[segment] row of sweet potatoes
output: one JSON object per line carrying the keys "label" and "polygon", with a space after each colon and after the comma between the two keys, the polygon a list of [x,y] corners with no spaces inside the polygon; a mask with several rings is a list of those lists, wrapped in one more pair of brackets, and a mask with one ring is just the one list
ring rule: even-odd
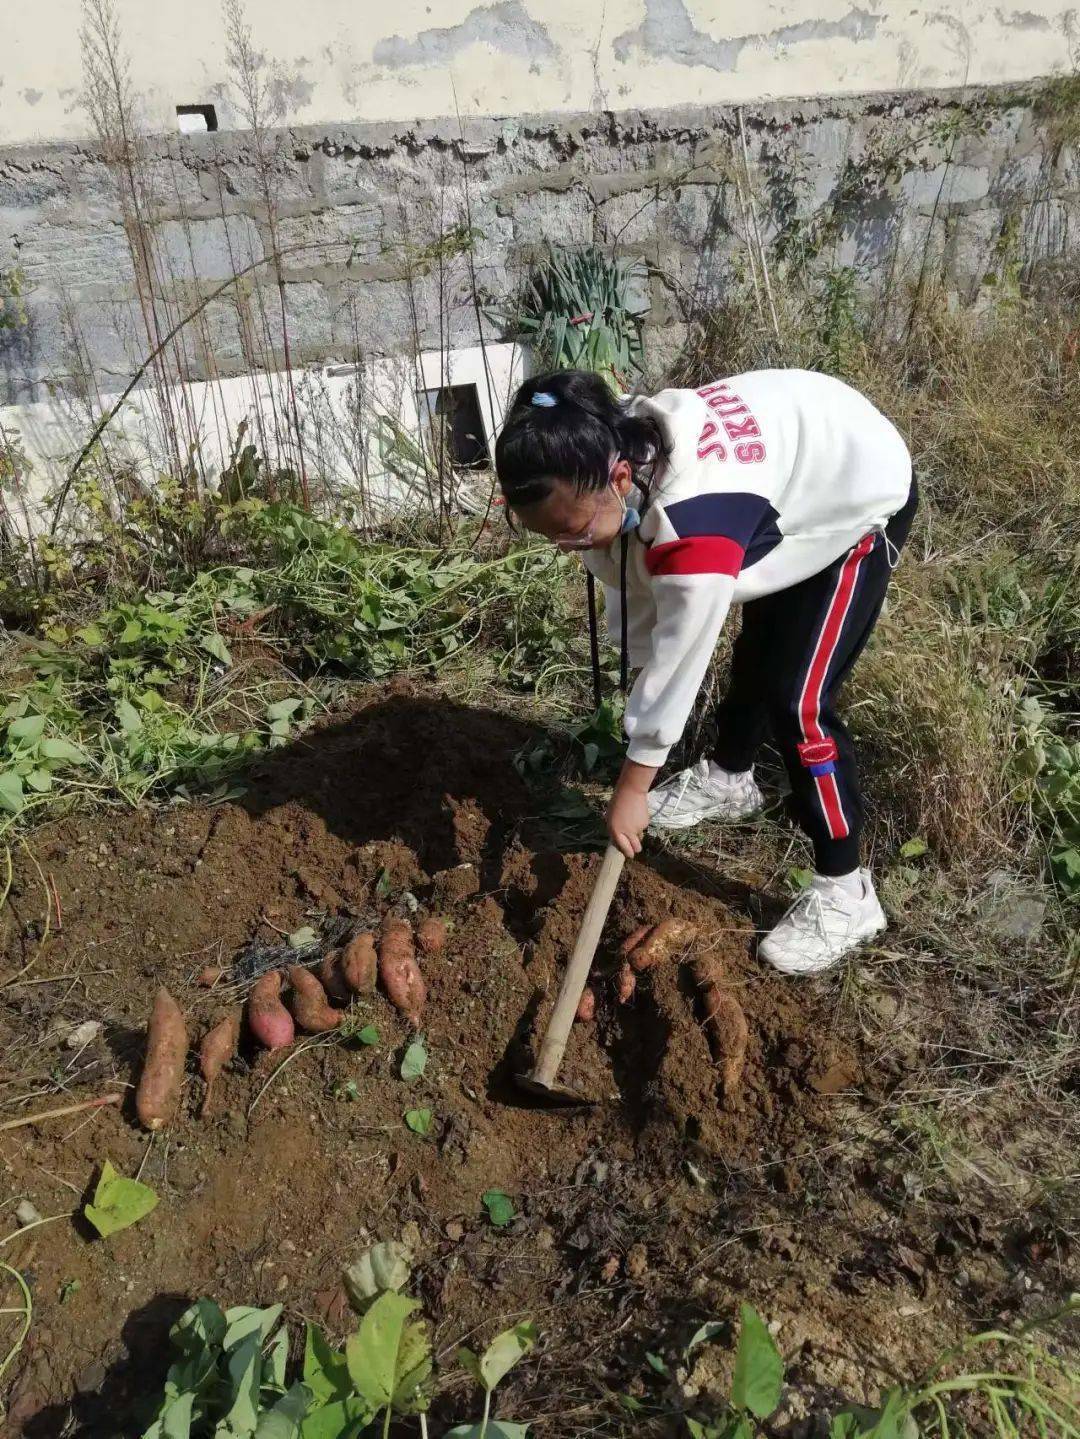
{"label": "row of sweet potatoes", "polygon": [[[270,1052],[292,1044],[298,1029],[308,1034],[328,1033],[341,1025],[345,1011],[334,1006],[374,992],[378,981],[389,999],[414,1028],[419,1026],[427,991],[415,952],[433,956],[445,947],[446,929],[442,921],[430,916],[418,925],[415,938],[409,922],[389,914],[384,920],[378,937],[368,931],[355,936],[342,951],[329,954],[316,972],[297,964],[288,968],[288,1007],[282,998],[283,976],[279,969],[265,973],[249,991],[246,1008],[247,1025],[256,1041]],[[186,1062],[188,1039],[186,1016],[165,987],[158,990],[148,1026],[146,1056],[136,1095],[136,1110],[141,1123],[149,1130],[159,1130],[174,1115]],[[237,1005],[204,1034],[199,1051],[199,1068],[206,1085],[203,1112],[207,1110],[215,1081],[237,1051],[241,1029],[241,1010]]]}

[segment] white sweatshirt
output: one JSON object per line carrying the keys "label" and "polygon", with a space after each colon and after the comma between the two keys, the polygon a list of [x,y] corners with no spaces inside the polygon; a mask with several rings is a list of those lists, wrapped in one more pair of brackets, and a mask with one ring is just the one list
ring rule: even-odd
{"label": "white sweatshirt", "polygon": [[[912,475],[909,451],[896,429],[867,399],[839,380],[818,373],[791,369],[750,372],[692,390],[670,389],[628,401],[629,412],[655,417],[669,445],[669,458],[658,465],[649,496],[629,497],[643,512],[641,525],[629,538],[627,566],[627,635],[630,664],[641,669],[626,706],[629,759],[660,767],[685,727],[730,607],[794,585],[827,567],[871,531],[882,527],[908,500]],[[583,552],[584,563],[605,586],[608,625],[616,644],[620,636],[619,572],[621,540],[608,549]]]}

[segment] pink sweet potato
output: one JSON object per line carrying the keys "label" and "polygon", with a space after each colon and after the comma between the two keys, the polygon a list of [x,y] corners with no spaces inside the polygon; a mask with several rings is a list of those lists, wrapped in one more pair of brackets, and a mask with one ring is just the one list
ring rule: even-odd
{"label": "pink sweet potato", "polygon": [[235,1055],[239,1037],[240,1023],[240,1010],[235,1008],[204,1035],[200,1048],[200,1071],[206,1085],[201,1111],[203,1118],[209,1113],[214,1083],[225,1066]]}
{"label": "pink sweet potato", "polygon": [[248,1024],[254,1036],[262,1046],[270,1051],[289,1046],[295,1038],[295,1027],[292,1017],[281,1001],[282,976],[280,971],[272,970],[260,978],[253,987],[249,995],[247,1009]]}
{"label": "pink sweet potato", "polygon": [[289,967],[288,976],[292,990],[290,998],[290,1008],[299,1028],[310,1034],[324,1033],[337,1028],[344,1016],[332,1008],[325,990],[314,973],[299,964]]}
{"label": "pink sweet potato", "polygon": [[149,1130],[155,1131],[169,1122],[175,1111],[184,1070],[187,1047],[187,1031],[183,1014],[168,990],[163,987],[158,990],[148,1026],[146,1056],[136,1095],[136,1110],[141,1123]]}
{"label": "pink sweet potato", "polygon": [[416,961],[411,931],[408,923],[388,915],[383,922],[378,948],[378,969],[383,988],[390,1000],[414,1027],[418,1027],[426,998],[426,986]]}
{"label": "pink sweet potato", "polygon": [[354,994],[371,994],[375,989],[377,973],[377,959],[374,936],[369,932],[363,932],[354,937],[342,952],[339,966],[342,977],[348,989]]}
{"label": "pink sweet potato", "polygon": [[628,957],[634,972],[641,973],[669,960],[676,955],[685,951],[697,937],[697,927],[688,921],[672,918],[661,922],[654,927],[643,941],[639,943]]}
{"label": "pink sweet potato", "polygon": [[616,977],[616,990],[617,1002],[621,1005],[628,1003],[633,996],[636,988],[637,978],[629,963],[624,963],[620,968]]}
{"label": "pink sweet potato", "polygon": [[748,1027],[742,1007],[733,993],[718,983],[719,967],[715,962],[700,961],[693,966],[705,1017],[704,1026],[714,1058],[721,1068],[721,1084],[725,1099],[732,1099],[740,1086],[744,1066],[748,1037]]}
{"label": "pink sweet potato", "polygon": [[318,978],[332,1003],[340,1005],[348,1004],[350,996],[341,968],[341,955],[332,951],[325,956],[318,969]]}
{"label": "pink sweet potato", "polygon": [[585,986],[575,1014],[575,1021],[589,1023],[595,1019],[596,1005],[596,995],[591,986]]}
{"label": "pink sweet potato", "polygon": [[447,936],[446,925],[444,921],[434,916],[429,916],[422,921],[417,929],[417,945],[422,955],[429,958],[442,952],[445,947]]}
{"label": "pink sweet potato", "polygon": [[623,942],[620,947],[620,954],[625,958],[629,956],[646,938],[651,932],[654,926],[647,924],[643,924],[635,929]]}

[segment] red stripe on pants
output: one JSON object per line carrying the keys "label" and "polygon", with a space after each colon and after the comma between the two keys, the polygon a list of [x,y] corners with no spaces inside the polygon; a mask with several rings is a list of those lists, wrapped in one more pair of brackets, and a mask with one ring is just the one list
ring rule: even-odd
{"label": "red stripe on pants", "polygon": [[[852,601],[861,564],[874,545],[876,534],[870,533],[851,550],[841,569],[811,658],[799,703],[799,717],[804,742],[821,742],[827,738],[820,721],[821,699],[828,673],[839,643]],[[813,777],[831,839],[845,839],[850,831],[841,800],[835,773]]]}

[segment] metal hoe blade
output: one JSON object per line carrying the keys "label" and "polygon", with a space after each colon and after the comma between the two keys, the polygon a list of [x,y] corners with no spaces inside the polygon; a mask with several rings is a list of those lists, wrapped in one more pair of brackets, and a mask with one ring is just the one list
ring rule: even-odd
{"label": "metal hoe blade", "polygon": [[566,1086],[555,1084],[548,1085],[536,1079],[534,1075],[522,1073],[515,1076],[515,1083],[519,1088],[553,1108],[592,1108],[599,1102],[586,1096]]}

